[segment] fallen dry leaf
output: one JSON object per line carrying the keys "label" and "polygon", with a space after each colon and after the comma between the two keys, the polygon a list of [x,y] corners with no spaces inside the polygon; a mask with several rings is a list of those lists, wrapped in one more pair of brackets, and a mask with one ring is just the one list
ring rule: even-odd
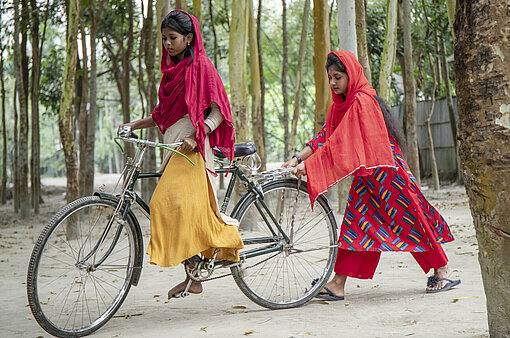
{"label": "fallen dry leaf", "polygon": [[256,331],[252,330],[248,330],[244,332],[244,335],[249,335],[254,333]]}
{"label": "fallen dry leaf", "polygon": [[207,327],[203,327],[199,329],[202,331],[205,332],[208,332],[206,331]]}

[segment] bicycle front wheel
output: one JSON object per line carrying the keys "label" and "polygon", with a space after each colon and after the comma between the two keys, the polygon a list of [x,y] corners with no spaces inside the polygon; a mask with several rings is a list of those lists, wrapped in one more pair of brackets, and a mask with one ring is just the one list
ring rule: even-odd
{"label": "bicycle front wheel", "polygon": [[[27,277],[27,292],[30,308],[35,318],[42,328],[52,335],[64,337],[72,337],[88,335],[102,326],[113,316],[124,300],[130,288],[135,259],[136,231],[129,217],[125,222],[116,218],[115,211],[117,203],[97,197],[85,197],[72,202],[59,211],[44,229],[35,246],[30,260]],[[109,231],[104,230],[111,223]]]}
{"label": "bicycle front wheel", "polygon": [[[337,251],[337,234],[338,228],[336,218],[326,198],[322,196],[318,198],[312,211],[305,181],[300,185],[298,195],[298,181],[294,179],[283,179],[263,185],[264,199],[259,199],[252,193],[242,203],[234,217],[240,221],[240,232],[246,247],[240,253],[241,263],[231,267],[233,278],[243,293],[254,302],[266,308],[275,309],[289,308],[303,305],[315,296],[322,288],[329,278],[333,270]],[[274,223],[275,219],[280,224],[283,234],[279,230]]]}

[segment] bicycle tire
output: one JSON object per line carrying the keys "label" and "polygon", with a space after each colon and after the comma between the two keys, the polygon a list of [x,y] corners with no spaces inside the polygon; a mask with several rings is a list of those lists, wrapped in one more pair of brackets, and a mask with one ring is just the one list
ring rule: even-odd
{"label": "bicycle tire", "polygon": [[[61,337],[78,337],[88,335],[100,328],[114,315],[125,299],[129,291],[133,277],[134,263],[137,258],[136,241],[137,233],[133,221],[129,218],[124,222],[114,221],[105,239],[98,248],[95,254],[78,266],[78,262],[84,258],[97,243],[117,205],[115,201],[108,200],[95,196],[91,196],[78,199],[63,207],[44,228],[35,245],[30,259],[27,276],[27,296],[32,313],[41,327],[50,334]],[[74,224],[74,232],[67,228]]]}
{"label": "bicycle tire", "polygon": [[[264,201],[286,233],[289,235],[292,216],[295,209],[293,244],[286,249],[243,260],[243,254],[253,246],[257,249],[268,247],[268,243],[248,245],[240,253],[241,263],[231,267],[233,277],[238,286],[247,297],[259,305],[271,309],[281,309],[301,306],[317,295],[329,278],[333,270],[337,252],[338,224],[336,217],[326,198],[321,195],[316,201],[312,212],[305,181],[300,185],[299,194],[296,199],[298,183],[296,179],[289,178],[270,182],[262,186]],[[241,237],[245,240],[247,236],[254,238],[267,238],[275,236],[268,229],[256,204],[258,197],[251,191],[241,199],[239,207],[233,216],[239,220]],[[284,239],[281,239],[280,245],[285,245]]]}

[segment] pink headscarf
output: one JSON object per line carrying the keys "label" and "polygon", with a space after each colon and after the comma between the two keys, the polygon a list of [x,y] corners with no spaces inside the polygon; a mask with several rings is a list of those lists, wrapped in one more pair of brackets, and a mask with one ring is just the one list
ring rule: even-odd
{"label": "pink headscarf", "polygon": [[211,147],[217,147],[228,158],[232,161],[234,153],[235,134],[230,105],[223,83],[215,67],[206,55],[202,40],[198,20],[193,16],[183,11],[191,18],[195,30],[194,47],[194,58],[190,63],[190,55],[181,61],[177,65],[173,62],[164,47],[161,63],[161,70],[163,74],[159,90],[159,103],[153,111],[152,116],[162,133],[188,112],[192,123],[196,130],[196,137],[199,150],[204,157],[205,135],[204,113],[210,106],[212,101],[218,104],[224,121],[213,131],[209,134],[209,138]]}

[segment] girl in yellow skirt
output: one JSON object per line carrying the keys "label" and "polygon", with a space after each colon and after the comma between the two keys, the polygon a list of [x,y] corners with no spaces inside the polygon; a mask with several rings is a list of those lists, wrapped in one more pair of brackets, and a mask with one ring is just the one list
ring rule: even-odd
{"label": "girl in yellow skirt", "polygon": [[[166,153],[162,166],[164,172],[151,199],[150,208],[151,237],[147,252],[150,256],[150,263],[164,267],[175,266],[199,253],[210,259],[216,248],[221,249],[215,258],[233,261],[239,261],[238,250],[244,247],[238,231],[236,221],[219,213],[214,181],[216,177],[212,147],[218,147],[229,159],[233,159],[234,147],[234,131],[229,101],[219,74],[205,54],[197,18],[183,11],[174,10],[165,17],[161,26],[163,49],[161,68],[163,74],[159,90],[159,103],[149,117],[122,125],[130,126],[133,130],[157,126],[164,135],[164,143],[183,142],[181,149],[196,165],[194,166],[181,156],[171,156],[170,152]],[[174,297],[184,291],[189,281],[188,276],[185,281],[172,288],[168,293],[169,298]],[[188,291],[195,294],[203,292],[201,282],[191,281]]]}

